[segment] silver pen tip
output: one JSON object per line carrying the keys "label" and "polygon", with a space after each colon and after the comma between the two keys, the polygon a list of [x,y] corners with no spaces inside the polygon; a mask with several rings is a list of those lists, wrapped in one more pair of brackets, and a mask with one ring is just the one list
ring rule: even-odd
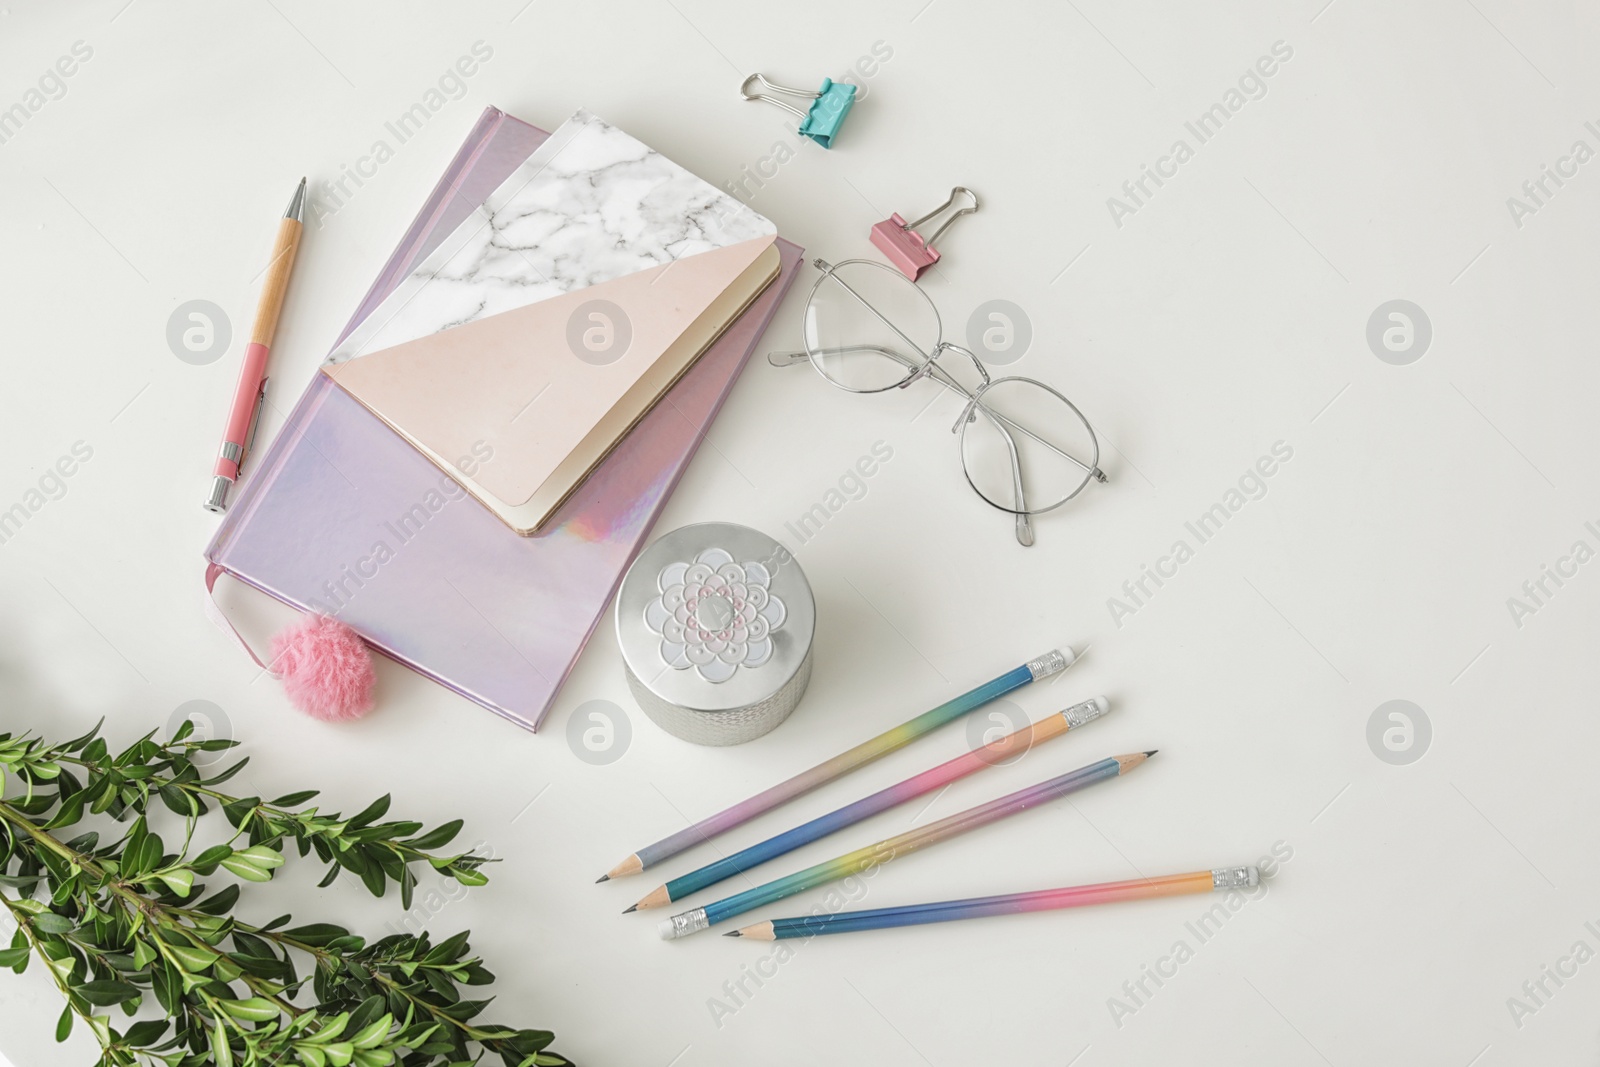
{"label": "silver pen tip", "polygon": [[307,180],[303,176],[285,212],[284,217],[298,221],[303,221],[305,195]]}

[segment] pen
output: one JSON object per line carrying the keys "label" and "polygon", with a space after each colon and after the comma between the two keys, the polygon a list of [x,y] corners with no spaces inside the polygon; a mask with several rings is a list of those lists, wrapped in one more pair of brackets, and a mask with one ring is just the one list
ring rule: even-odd
{"label": "pen", "polygon": [[266,369],[271,345],[282,307],[302,233],[306,180],[302,178],[281,221],[218,453],[210,491],[204,503],[206,510],[219,513],[226,510],[226,498],[230,487],[240,476],[243,462],[252,446],[267,383]]}

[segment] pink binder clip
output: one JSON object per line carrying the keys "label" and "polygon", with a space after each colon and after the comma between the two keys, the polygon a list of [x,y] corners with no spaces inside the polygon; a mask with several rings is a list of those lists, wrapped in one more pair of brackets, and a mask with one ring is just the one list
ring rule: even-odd
{"label": "pink binder clip", "polygon": [[[954,187],[948,199],[942,204],[922,217],[908,223],[896,212],[891,218],[873,226],[869,238],[886,256],[895,267],[914,281],[940,260],[940,252],[933,246],[959,217],[978,211],[980,206],[978,196],[966,187]],[[956,204],[958,198],[964,196],[970,200],[970,205],[955,211],[930,237],[925,239],[916,231],[916,227],[942,214]]]}

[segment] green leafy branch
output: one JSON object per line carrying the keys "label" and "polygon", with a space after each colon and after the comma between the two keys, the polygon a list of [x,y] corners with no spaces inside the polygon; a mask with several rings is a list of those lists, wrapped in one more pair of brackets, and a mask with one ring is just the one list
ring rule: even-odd
{"label": "green leafy branch", "polygon": [[[101,1067],[302,1065],[306,1067],[427,1067],[473,1063],[492,1053],[508,1067],[562,1065],[549,1031],[477,1022],[491,1000],[463,997],[463,988],[492,984],[493,976],[471,952],[465,931],[434,945],[428,935],[397,934],[370,943],[340,926],[320,923],[291,927],[288,914],[257,927],[233,915],[242,887],[236,881],[208,895],[203,879],[223,870],[246,883],[270,882],[293,842],[295,854],[325,863],[324,887],[348,869],[379,897],[395,882],[408,909],[416,882],[412,867],[422,863],[466,886],[483,885],[486,858],[473,853],[437,855],[461,830],[459,819],[425,832],[418,821],[379,822],[390,807],[387,795],[350,818],[306,806],[316,790],[272,799],[231,796],[217,788],[240,772],[245,759],[208,778],[195,763],[196,754],[231,749],[232,740],[192,740],[192,724],[185,723],[169,742],[156,742],[152,732],[114,755],[96,730],[60,745],[0,733],[0,906],[18,927],[0,963],[20,974],[37,958],[66,1000],[55,1034],[64,1041],[78,1022],[90,1028],[101,1046]],[[172,853],[149,822],[155,799],[183,819],[183,843]],[[193,838],[202,818],[219,809],[233,831],[226,841],[196,851]],[[128,826],[109,843],[79,824],[96,815]],[[102,1010],[117,1007],[129,1018],[147,1015],[119,1030]],[[309,983],[315,1005],[294,1003]]]}

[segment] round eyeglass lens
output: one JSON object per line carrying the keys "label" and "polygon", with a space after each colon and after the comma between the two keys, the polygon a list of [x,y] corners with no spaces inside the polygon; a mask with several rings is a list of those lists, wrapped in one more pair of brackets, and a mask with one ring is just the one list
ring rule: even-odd
{"label": "round eyeglass lens", "polygon": [[818,280],[805,307],[804,338],[807,352],[814,366],[833,384],[855,392],[877,392],[898,386],[922,368],[940,341],[940,320],[932,303],[916,284],[887,266],[862,260],[841,262]]}
{"label": "round eyeglass lens", "polygon": [[1065,397],[1035,380],[1014,377],[997,379],[981,393],[969,419],[961,427],[961,453],[966,475],[973,488],[994,507],[1013,513],[1034,514],[1052,509],[1076,495],[1088,483],[1098,462],[1098,443],[1086,419]]}

